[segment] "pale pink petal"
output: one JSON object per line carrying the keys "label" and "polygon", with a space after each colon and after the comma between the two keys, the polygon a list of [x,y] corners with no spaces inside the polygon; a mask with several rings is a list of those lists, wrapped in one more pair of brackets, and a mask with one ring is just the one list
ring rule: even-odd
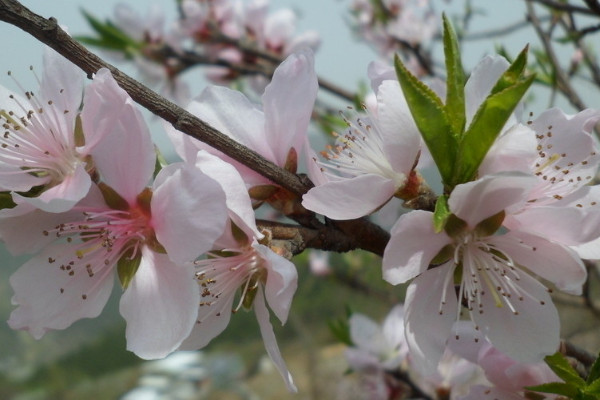
{"label": "pale pink petal", "polygon": [[233,303],[236,291],[231,291],[221,295],[218,301],[213,304],[201,304],[198,310],[198,314],[195,326],[189,336],[180,346],[180,350],[195,350],[203,348],[213,339],[225,330],[229,323],[232,313]]}
{"label": "pale pink petal", "polygon": [[268,15],[267,16],[264,22],[264,38],[272,47],[283,47],[290,37],[291,38],[296,28],[296,14],[290,9],[287,8],[278,10]]}
{"label": "pale pink petal", "polygon": [[584,244],[571,247],[577,254],[577,255],[583,259],[596,260],[600,259],[600,238],[595,240],[594,240]]}
{"label": "pale pink petal", "polygon": [[296,393],[297,389],[294,384],[293,379],[281,355],[271,323],[270,324],[269,312],[265,304],[265,298],[261,288],[259,286],[253,305],[267,353],[275,365],[275,366],[283,378],[289,391]]}
{"label": "pale pink petal", "polygon": [[287,320],[292,300],[297,288],[298,273],[294,264],[285,258],[275,253],[266,246],[254,243],[253,247],[260,255],[267,264],[267,280],[265,286],[265,294],[268,305],[283,325]]}
{"label": "pale pink petal", "polygon": [[[350,339],[355,346],[374,354],[378,354],[384,345],[384,338],[382,330],[380,326],[370,318],[362,314],[353,313],[349,319],[350,335]],[[403,332],[403,323],[398,331]]]}
{"label": "pale pink petal", "polygon": [[600,209],[585,210],[573,207],[572,208],[547,206],[531,207],[520,213],[509,216],[505,221],[504,225],[509,229],[524,232],[543,237],[558,243],[566,245],[577,245],[586,243],[592,241],[600,236]]}
{"label": "pale pink petal", "polygon": [[[471,317],[494,347],[519,362],[540,362],[546,355],[553,354],[558,350],[560,326],[558,314],[546,287],[528,275],[524,272],[519,272],[519,281],[513,281],[514,287],[511,298],[505,298],[500,306],[497,298],[502,296],[496,293],[494,288],[482,291],[480,296],[481,306],[470,312]],[[508,304],[512,304],[512,309]]]}
{"label": "pale pink petal", "polygon": [[446,245],[451,243],[451,239],[443,232],[435,234],[434,229],[432,212],[417,210],[402,215],[391,230],[391,236],[384,252],[383,261],[383,276],[385,280],[394,285],[404,283],[427,270],[431,261],[440,251]]}
{"label": "pale pink petal", "polygon": [[465,103],[467,122],[467,128],[480,105],[487,97],[499,78],[509,66],[508,60],[498,55],[492,56],[487,56],[478,63],[473,70],[465,86]]}
{"label": "pale pink petal", "polygon": [[197,307],[200,298],[198,288],[194,276],[194,271],[191,265],[185,266],[177,265],[170,261],[166,255],[156,253],[144,246],[142,250],[142,259],[138,269],[129,286],[122,295],[120,303],[120,311],[127,324],[126,332],[127,344],[127,349],[144,359],[154,359],[164,357],[178,348],[183,341],[190,333],[196,321]]}
{"label": "pale pink petal", "polygon": [[74,121],[81,105],[83,93],[83,75],[81,71],[78,67],[49,47],[44,47],[44,56],[43,60],[44,68],[40,90],[40,96],[45,102],[52,101],[54,108],[58,114],[63,114],[60,118],[54,119],[61,125],[58,131],[53,134],[59,134],[64,136],[63,142],[68,143],[73,143],[73,138],[66,137],[73,133]]}
{"label": "pale pink petal", "polygon": [[307,135],[307,131],[318,89],[317,78],[314,68],[314,56],[311,50],[305,49],[289,56],[275,71],[270,84],[266,88],[262,98],[265,117],[265,136],[261,139],[268,143],[275,157],[272,161],[280,166],[284,166],[289,149],[294,148],[299,154]]}
{"label": "pale pink petal", "polygon": [[460,320],[455,322],[453,327],[452,334],[449,338],[447,344],[448,348],[452,353],[461,357],[475,364],[478,362],[478,355],[483,346],[492,346],[483,337],[480,331],[476,329],[474,323],[470,320]]}
{"label": "pale pink petal", "polygon": [[456,186],[448,200],[449,207],[453,214],[465,221],[472,230],[479,222],[504,210],[509,214],[513,210],[521,209],[528,198],[528,193],[537,181],[535,177],[516,173],[509,173],[484,176],[478,180]]}
{"label": "pale pink petal", "polygon": [[479,176],[481,176],[508,171],[520,171],[526,173],[531,173],[533,165],[538,156],[538,152],[536,148],[538,143],[533,130],[521,124],[516,124],[510,128],[497,139],[489,150],[478,170]]}
{"label": "pale pink petal", "polygon": [[[28,173],[27,171],[23,170],[21,166],[0,162],[0,191],[11,191],[26,192],[35,186],[39,186],[47,184],[50,180],[50,177],[37,177]],[[0,153],[0,161],[2,157]],[[2,110],[1,105],[0,110]]]}
{"label": "pale pink petal", "polygon": [[85,103],[82,113],[83,130],[86,136],[86,143],[85,147],[93,157],[96,167],[106,183],[114,189],[130,204],[135,204],[137,195],[145,188],[153,174],[155,163],[155,150],[147,127],[137,106],[125,91],[121,89],[107,69],[100,69],[96,74],[92,83],[86,88]]}
{"label": "pale pink petal", "polygon": [[553,283],[563,291],[574,294],[581,294],[582,286],[587,277],[586,269],[576,253],[567,247],[527,233],[512,231],[504,235],[490,238],[490,242],[496,245],[512,258],[515,263],[525,267],[537,275]]}
{"label": "pale pink petal", "polygon": [[[216,129],[242,144],[254,150],[271,161],[275,161],[275,157],[272,152],[272,148],[264,136],[264,126],[265,122],[263,113],[258,109],[257,105],[250,102],[247,97],[240,92],[220,86],[209,86],[187,106],[187,110]],[[197,141],[193,141],[199,149],[206,149],[207,145]]]}
{"label": "pale pink petal", "polygon": [[[67,244],[61,244],[52,246],[20,267],[10,278],[10,284],[14,292],[12,303],[18,306],[12,313],[8,322],[12,329],[26,330],[39,340],[48,330],[64,329],[68,327],[74,322],[82,318],[93,318],[99,315],[106,303],[112,290],[114,279],[113,273],[109,270],[90,275],[86,269],[85,263],[77,259],[73,245]],[[69,264],[68,270],[64,267]]]}
{"label": "pale pink petal", "polygon": [[411,357],[414,362],[414,366],[417,371],[425,375],[430,375],[436,372],[438,364],[444,353],[447,340],[451,333],[453,324],[455,320],[458,306],[452,278],[454,267],[449,263],[426,271],[416,278],[408,287],[405,302],[405,333]]}
{"label": "pale pink petal", "polygon": [[60,183],[46,190],[36,197],[27,197],[14,194],[14,196],[19,196],[22,201],[30,204],[41,210],[53,213],[60,213],[65,212],[72,208],[79,201],[86,196],[91,186],[91,179],[83,164],[79,163],[71,174],[64,177]]}
{"label": "pale pink petal", "polygon": [[[193,165],[180,163],[163,168],[157,177],[158,187],[154,185],[151,203],[152,221],[157,239],[165,248],[172,261],[178,264],[193,261],[202,254],[211,249],[212,245],[223,233],[227,219],[226,197],[221,185],[203,173]],[[162,174],[168,174],[167,178],[163,180]]]}
{"label": "pale pink petal", "polygon": [[396,190],[393,180],[374,174],[366,174],[352,178],[329,182],[311,189],[303,197],[302,205],[306,208],[335,220],[345,220],[359,218],[373,212],[390,200]]}
{"label": "pale pink petal", "polygon": [[372,91],[376,93],[378,92],[378,89],[383,82],[387,80],[397,80],[396,72],[391,64],[385,63],[381,60],[377,60],[369,63],[367,72],[370,82]]}
{"label": "pale pink petal", "polygon": [[244,181],[234,166],[205,151],[200,151],[197,155],[195,164],[202,172],[221,184],[226,196],[226,204],[229,211],[229,215],[233,222],[246,233],[247,237],[253,237],[262,238],[263,235],[257,229],[255,219],[255,214]]}
{"label": "pale pink petal", "polygon": [[391,309],[384,321],[382,328],[384,336],[387,342],[397,350],[399,350],[403,347],[405,347],[404,322],[404,308],[403,304],[398,304]]}
{"label": "pale pink petal", "polygon": [[386,80],[378,88],[377,96],[378,104],[377,109],[378,117],[378,125],[384,145],[383,151],[392,166],[394,171],[401,172],[407,175],[414,165],[420,149],[421,141],[421,136],[413,118],[403,93],[397,80]]}

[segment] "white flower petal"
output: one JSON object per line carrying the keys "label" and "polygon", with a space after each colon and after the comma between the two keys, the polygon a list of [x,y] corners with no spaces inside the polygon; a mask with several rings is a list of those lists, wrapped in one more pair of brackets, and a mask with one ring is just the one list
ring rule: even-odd
{"label": "white flower petal", "polygon": [[154,359],[164,357],[178,348],[183,341],[190,333],[196,321],[197,307],[200,298],[192,267],[176,265],[165,255],[156,253],[143,246],[141,263],[129,286],[122,295],[120,305],[120,311],[127,323],[126,333],[127,343],[127,349],[144,359]]}
{"label": "white flower petal", "polygon": [[[410,353],[416,370],[425,375],[430,375],[436,372],[438,364],[445,350],[447,340],[452,330],[452,326],[455,319],[458,305],[452,279],[448,279],[448,274],[452,274],[454,267],[450,264],[446,264],[424,272],[411,283],[407,290],[405,302],[405,333]],[[443,298],[445,293],[445,303]]]}
{"label": "white flower petal", "polygon": [[286,322],[291,305],[292,300],[297,288],[298,275],[295,265],[291,262],[283,257],[275,253],[267,247],[259,244],[253,244],[254,248],[268,264],[267,270],[268,272],[265,287],[265,296],[270,308],[281,322],[283,324]]}
{"label": "white flower petal", "polygon": [[296,393],[297,389],[294,384],[293,379],[281,355],[273,330],[272,326],[269,320],[269,312],[265,304],[265,298],[261,288],[259,287],[253,304],[255,312],[265,346],[266,351],[275,365],[275,366],[283,378],[289,391]]}
{"label": "white flower petal", "polygon": [[425,211],[418,210],[402,215],[392,229],[390,240],[385,249],[383,259],[383,276],[385,280],[394,285],[404,283],[422,273],[426,271],[431,261],[444,246],[451,243],[451,239],[443,232],[435,234],[433,224],[433,213]]}
{"label": "white flower petal", "polygon": [[302,205],[308,209],[336,220],[356,219],[374,212],[391,198],[396,190],[394,182],[390,179],[374,174],[366,174],[352,178],[329,182],[311,189],[303,197]]}
{"label": "white flower petal", "polygon": [[12,313],[8,322],[12,329],[26,330],[37,339],[41,338],[48,330],[65,329],[80,318],[93,318],[98,316],[104,307],[111,293],[114,281],[114,275],[110,270],[90,276],[86,270],[85,263],[77,259],[72,244],[60,244],[49,247],[43,252],[20,267],[10,278],[10,284],[15,293],[11,301],[18,306]]}

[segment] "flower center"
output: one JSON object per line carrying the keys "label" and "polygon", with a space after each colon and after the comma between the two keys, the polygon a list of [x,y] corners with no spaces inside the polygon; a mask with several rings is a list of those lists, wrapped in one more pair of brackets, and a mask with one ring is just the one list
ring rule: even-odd
{"label": "flower center", "polygon": [[335,170],[342,174],[350,176],[358,176],[373,173],[393,180],[398,189],[403,187],[407,177],[402,173],[394,171],[385,154],[381,134],[375,124],[358,118],[354,121],[344,118],[349,128],[346,134],[342,136],[334,132],[332,133],[336,138],[336,144],[327,146],[327,150],[320,153],[328,162],[319,163],[322,167],[326,167],[329,171],[321,170],[331,176],[337,176],[330,172]]}

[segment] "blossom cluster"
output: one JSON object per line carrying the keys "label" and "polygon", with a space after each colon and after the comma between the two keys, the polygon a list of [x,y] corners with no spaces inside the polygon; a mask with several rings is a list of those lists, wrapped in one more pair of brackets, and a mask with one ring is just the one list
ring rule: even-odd
{"label": "blossom cluster", "polygon": [[[278,348],[270,318],[272,312],[282,324],[288,317],[299,277],[289,252],[274,242],[271,231],[257,223],[254,209],[267,202],[285,216],[310,215],[309,227],[372,216],[397,198],[413,210],[394,216],[382,262],[382,277],[392,285],[408,284],[403,307],[394,307],[381,330],[364,316],[354,315],[350,321],[350,335],[355,347],[346,353],[352,368],[366,375],[378,398],[390,398],[390,374],[407,371],[423,392],[452,391],[454,398],[523,398],[523,386],[547,382],[556,378],[541,361],[559,348],[559,316],[550,296],[553,289],[579,295],[588,275],[582,259],[600,259],[600,194],[593,184],[600,160],[598,145],[592,134],[600,118],[600,110],[587,109],[571,116],[555,108],[521,118],[519,102],[533,79],[526,76],[523,54],[511,63],[501,56],[485,56],[466,80],[451,38],[447,40],[447,86],[422,83],[397,59],[395,69],[372,65],[369,72],[375,99],[361,111],[344,114],[345,132],[334,132],[335,141],[318,154],[309,143],[308,132],[318,90],[313,50],[315,37],[294,38],[287,10],[269,16],[266,1],[242,2],[182,0],[182,18],[169,35],[151,29],[123,5],[117,11],[117,25],[138,43],[139,57],[164,56],[165,46],[181,56],[190,40],[211,58],[261,64],[232,43],[251,39],[260,48],[286,59],[275,69],[257,104],[240,92],[221,86],[210,86],[185,106],[190,113],[287,172],[296,173],[303,167],[314,186],[300,197],[227,155],[165,124],[164,128],[182,161],[163,166],[139,109],[106,68],[98,70],[86,87],[76,67],[48,49],[39,90],[19,93],[0,87],[0,116],[4,130],[0,152],[0,238],[12,254],[33,256],[10,277],[15,308],[8,322],[13,329],[26,330],[39,340],[49,330],[65,329],[79,319],[99,316],[117,281],[121,288],[120,312],[126,321],[127,348],[145,359],[162,358],[174,351],[201,349],[226,328],[233,314],[244,307],[255,313],[267,351],[291,392],[297,390]],[[384,33],[407,43],[413,40],[395,29],[408,29],[402,18],[397,22],[386,21]],[[427,186],[424,169],[436,167],[444,187],[438,195]],[[375,3],[413,21],[406,1],[384,1]],[[182,72],[166,58],[154,58],[170,75]],[[373,14],[373,2],[356,2],[357,10]],[[156,13],[145,20],[154,27],[163,24]],[[368,28],[379,27],[369,15],[360,17]],[[232,70],[223,70],[213,77],[230,77]],[[452,34],[445,19],[445,35]]]}
{"label": "blossom cluster", "polygon": [[[281,8],[271,12],[269,0],[183,0],[179,6],[180,14],[177,20],[167,23],[163,10],[157,6],[151,7],[145,15],[140,15],[127,4],[119,4],[116,8],[110,26],[111,32],[118,29],[119,45],[111,49],[135,61],[147,81],[165,85],[165,92],[183,105],[190,100],[189,90],[179,75],[196,64],[209,64],[205,71],[207,79],[220,84],[227,84],[252,71],[251,77],[247,80],[248,86],[260,93],[269,81],[262,75],[272,73],[274,60],[281,60],[300,48],[307,47],[316,50],[320,43],[319,35],[314,31],[308,31],[300,34],[296,33],[297,15],[291,8]],[[97,38],[85,38],[89,44],[103,43]],[[97,33],[104,39],[107,32],[100,28]],[[96,26],[102,24],[97,20]]]}
{"label": "blossom cluster", "polygon": [[[120,311],[127,323],[127,348],[145,359],[161,358],[178,349],[200,349],[225,329],[232,314],[241,308],[254,309],[267,350],[291,391],[296,389],[279,351],[272,328],[269,308],[284,324],[297,286],[297,271],[291,262],[271,249],[270,233],[256,226],[252,202],[247,189],[257,174],[242,174],[233,165],[203,149],[200,143],[186,143],[177,131],[170,131],[184,161],[164,166],[158,161],[149,131],[137,106],[106,69],[100,69],[85,88],[78,68],[49,49],[45,53],[45,69],[38,92],[14,93],[2,87],[0,113],[5,131],[0,152],[0,184],[5,200],[0,215],[0,236],[12,255],[33,254],[10,278],[15,308],[8,322],[13,329],[26,330],[39,340],[48,330],[65,329],[79,319],[97,317],[109,299],[116,279],[122,288]],[[208,119],[224,117],[239,141],[252,140],[254,135],[272,136],[273,149],[279,148],[277,133],[291,120],[298,124],[297,137],[282,145],[301,152],[317,87],[311,51],[291,55],[279,68],[263,99],[266,109],[262,113],[236,92],[222,88],[210,88],[189,107]],[[304,99],[304,115],[298,114],[293,101]],[[274,162],[285,162],[288,152],[271,155]],[[215,110],[203,102],[208,98]]]}

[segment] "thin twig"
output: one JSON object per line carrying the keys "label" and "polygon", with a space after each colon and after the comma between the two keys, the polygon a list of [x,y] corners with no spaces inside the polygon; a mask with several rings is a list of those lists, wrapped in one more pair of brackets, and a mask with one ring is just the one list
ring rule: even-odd
{"label": "thin twig", "polygon": [[542,29],[540,21],[536,14],[532,3],[539,0],[526,0],[527,11],[530,20],[549,58],[552,67],[556,76],[557,86],[573,106],[580,110],[587,108],[577,93],[569,83],[569,79],[565,72],[561,67],[551,42],[551,36]]}
{"label": "thin twig", "polygon": [[527,0],[532,1],[546,6],[555,10],[561,11],[572,12],[589,15],[598,15],[597,12],[588,8],[577,6],[571,4],[565,3],[549,0]]}

